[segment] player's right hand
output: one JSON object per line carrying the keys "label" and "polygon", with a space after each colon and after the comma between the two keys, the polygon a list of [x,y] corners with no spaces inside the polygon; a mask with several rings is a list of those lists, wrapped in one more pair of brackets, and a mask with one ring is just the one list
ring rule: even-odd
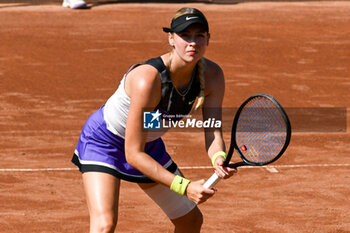
{"label": "player's right hand", "polygon": [[[228,167],[223,167],[225,160],[223,157],[218,157],[215,162],[214,167],[215,168],[215,172],[219,177],[219,178],[223,179],[227,179],[234,175],[237,171],[237,169]],[[231,161],[230,164],[233,164]]]}
{"label": "player's right hand", "polygon": [[191,181],[188,186],[186,190],[186,194],[189,199],[197,204],[200,204],[204,202],[215,194],[215,189],[211,189],[203,187],[203,185],[205,182],[205,180],[201,180],[197,181]]}

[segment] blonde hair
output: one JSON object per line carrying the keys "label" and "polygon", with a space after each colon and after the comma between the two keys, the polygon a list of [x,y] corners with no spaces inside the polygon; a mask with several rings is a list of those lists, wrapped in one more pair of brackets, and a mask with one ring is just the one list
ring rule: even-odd
{"label": "blonde hair", "polygon": [[[206,67],[205,64],[205,59],[202,57],[198,62],[198,68],[200,84],[200,91],[197,102],[195,108],[195,110],[203,106],[205,98],[205,75],[204,75]],[[181,9],[177,11],[174,15],[172,19],[172,21],[181,16],[187,14],[196,14],[206,19],[206,18],[202,12],[195,8],[181,8]]]}
{"label": "blonde hair", "polygon": [[204,76],[205,68],[205,61],[202,57],[198,63],[199,78],[200,82],[200,92],[198,98],[197,105],[196,103],[195,110],[203,106],[205,98],[205,74]]}
{"label": "blonde hair", "polygon": [[172,19],[172,21],[181,16],[187,14],[193,14],[198,15],[204,18],[205,20],[206,18],[203,13],[199,10],[195,8],[189,8],[185,7],[180,9],[174,14],[174,15]]}

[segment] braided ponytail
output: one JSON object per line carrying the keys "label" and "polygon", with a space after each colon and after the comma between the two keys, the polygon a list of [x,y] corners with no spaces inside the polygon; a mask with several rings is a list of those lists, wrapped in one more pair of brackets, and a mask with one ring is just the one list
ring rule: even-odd
{"label": "braided ponytail", "polygon": [[204,58],[201,58],[199,62],[198,63],[199,74],[200,84],[200,91],[197,103],[195,107],[195,111],[196,110],[201,107],[204,103],[205,97],[205,91],[204,93],[205,85],[205,78],[204,74],[205,68],[205,63]]}

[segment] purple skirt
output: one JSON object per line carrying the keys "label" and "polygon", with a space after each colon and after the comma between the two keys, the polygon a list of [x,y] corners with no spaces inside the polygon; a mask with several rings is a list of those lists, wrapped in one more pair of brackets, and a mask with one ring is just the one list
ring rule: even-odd
{"label": "purple skirt", "polygon": [[[153,181],[144,175],[126,161],[125,154],[125,140],[109,131],[107,128],[103,115],[103,110],[104,106],[103,106],[90,116],[83,128],[74,154],[72,160],[73,163],[78,166],[81,172],[87,172],[91,171],[104,172],[112,175],[120,179],[138,183],[152,183]],[[145,152],[149,155],[166,169],[173,173],[177,170],[177,165],[172,160],[166,151],[165,146],[161,138],[145,143]]]}

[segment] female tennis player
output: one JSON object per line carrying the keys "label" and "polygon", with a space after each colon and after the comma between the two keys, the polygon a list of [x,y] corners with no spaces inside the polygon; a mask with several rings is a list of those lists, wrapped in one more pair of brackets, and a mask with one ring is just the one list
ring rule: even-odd
{"label": "female tennis player", "polygon": [[[221,120],[221,108],[224,92],[224,74],[218,65],[203,57],[209,42],[209,30],[208,23],[205,17],[199,10],[192,8],[182,8],[173,17],[170,28],[163,28],[164,32],[168,33],[168,40],[172,51],[142,63],[132,65],[123,78],[117,90],[99,110],[92,114],[83,127],[72,161],[77,165],[82,173],[84,187],[90,215],[90,233],[101,232],[114,232],[117,222],[120,179],[138,183],[142,190],[160,207],[173,223],[177,233],[200,232],[203,219],[197,204],[204,202],[214,194],[216,190],[203,187],[204,180],[190,181],[184,177],[166,151],[164,144],[160,136],[165,132],[161,130],[149,132],[143,128],[143,117],[145,109],[152,109],[155,118],[162,113],[169,115],[178,114],[185,115],[191,111],[197,97],[195,108],[201,108],[204,119],[213,118]],[[234,169],[226,168],[222,166],[225,159],[225,147],[222,135],[221,129],[205,130],[205,139],[207,152],[216,172],[221,178],[228,178],[234,174]],[[198,156],[185,154],[185,156]]]}

